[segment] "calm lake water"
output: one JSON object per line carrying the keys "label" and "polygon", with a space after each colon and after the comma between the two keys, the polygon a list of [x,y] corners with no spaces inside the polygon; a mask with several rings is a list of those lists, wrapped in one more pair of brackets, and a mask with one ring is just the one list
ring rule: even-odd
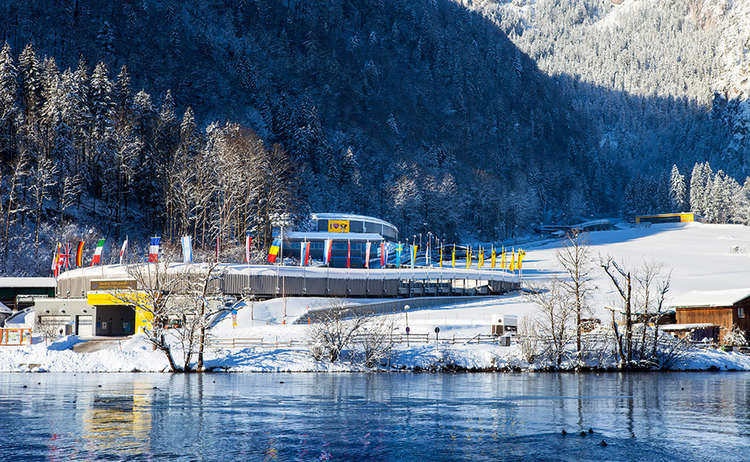
{"label": "calm lake water", "polygon": [[[448,375],[414,374],[213,374],[181,376],[138,374],[0,374],[0,460],[205,460],[238,461],[389,460],[420,461],[439,460],[636,461],[750,461],[750,373],[657,373],[649,374],[470,374]],[[591,428],[595,433],[581,437],[577,432]]]}

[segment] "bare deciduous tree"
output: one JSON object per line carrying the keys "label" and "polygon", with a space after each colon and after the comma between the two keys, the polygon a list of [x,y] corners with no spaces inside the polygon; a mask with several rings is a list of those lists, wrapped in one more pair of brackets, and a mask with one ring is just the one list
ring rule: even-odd
{"label": "bare deciduous tree", "polygon": [[621,367],[625,366],[624,361],[629,365],[632,361],[632,346],[633,330],[632,307],[632,280],[631,273],[625,270],[615,261],[613,257],[609,256],[607,258],[600,261],[600,265],[611,280],[624,304],[625,328],[625,347],[623,352],[623,345],[618,333],[615,312],[612,308],[612,325],[618,344],[619,362]]}
{"label": "bare deciduous tree", "polygon": [[567,348],[574,335],[571,327],[574,311],[571,296],[563,287],[558,279],[553,279],[548,285],[530,295],[531,302],[537,304],[541,315],[537,327],[537,332],[544,341],[544,350],[559,369],[566,354]]}
{"label": "bare deciduous tree", "polygon": [[560,281],[563,289],[573,298],[576,321],[576,350],[580,359],[582,355],[582,317],[589,312],[588,298],[591,287],[591,269],[590,252],[582,233],[573,231],[568,234],[566,245],[556,253],[556,258],[568,275],[568,278]]}

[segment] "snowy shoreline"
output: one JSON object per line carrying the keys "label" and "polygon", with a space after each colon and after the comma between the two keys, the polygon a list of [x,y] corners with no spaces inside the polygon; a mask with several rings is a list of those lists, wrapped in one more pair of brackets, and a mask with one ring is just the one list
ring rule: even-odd
{"label": "snowy shoreline", "polygon": [[[315,360],[309,349],[301,348],[265,349],[251,347],[239,349],[210,349],[206,355],[206,373],[383,373],[400,372],[423,373],[524,373],[547,372],[590,373],[611,372],[683,372],[750,371],[750,356],[735,352],[692,348],[686,351],[670,366],[664,369],[639,368],[622,370],[612,361],[603,361],[599,365],[564,363],[558,369],[545,362],[530,364],[523,359],[519,344],[505,347],[487,344],[451,345],[432,344],[394,348],[389,358],[382,361],[380,366],[368,368],[349,352],[335,363]],[[0,350],[0,372],[34,373],[39,372],[62,373],[170,373],[163,353],[153,350],[144,338],[137,336],[99,351],[84,353],[71,350],[79,340],[69,337],[47,345],[41,343],[20,347],[7,347]],[[176,351],[176,359],[181,359],[181,353]]]}

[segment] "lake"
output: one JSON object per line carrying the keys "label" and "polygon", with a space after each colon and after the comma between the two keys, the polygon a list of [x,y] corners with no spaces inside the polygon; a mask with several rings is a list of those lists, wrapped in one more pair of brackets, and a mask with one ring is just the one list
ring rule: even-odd
{"label": "lake", "polygon": [[360,374],[7,374],[0,374],[1,420],[0,460],[186,460],[248,461],[381,460],[424,461],[436,460],[639,461],[750,461],[750,373],[516,374],[422,374],[402,373]]}

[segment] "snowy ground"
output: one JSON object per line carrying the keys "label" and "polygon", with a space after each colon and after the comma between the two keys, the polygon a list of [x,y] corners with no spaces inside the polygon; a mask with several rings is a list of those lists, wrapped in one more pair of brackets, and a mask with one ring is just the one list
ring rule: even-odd
{"label": "snowy ground", "polygon": [[[735,225],[710,225],[692,223],[655,225],[589,233],[588,238],[594,257],[611,255],[631,269],[647,261],[663,264],[666,271],[672,271],[672,297],[679,297],[696,290],[738,289],[750,286],[750,227]],[[113,344],[109,349],[92,353],[76,353],[69,349],[77,339],[68,337],[48,347],[42,343],[21,347],[0,348],[0,371],[46,370],[51,371],[162,371],[167,366],[162,354],[151,350],[144,340],[137,338]],[[268,343],[306,340],[308,326],[290,324],[308,310],[342,302],[375,302],[380,300],[333,300],[322,298],[289,298],[257,302],[238,310],[235,327],[229,314],[220,319],[211,330],[215,338],[261,338]],[[534,315],[537,309],[520,293],[470,303],[409,310],[408,323],[412,334],[433,334],[434,328],[439,326],[441,339],[469,337],[479,334],[489,334],[491,321],[503,314]],[[484,344],[464,344],[458,342],[450,345],[432,343],[397,347],[391,359],[391,366],[397,369],[419,367],[428,369],[448,365],[470,368],[528,368],[517,346],[506,347]],[[207,366],[233,371],[318,371],[357,370],[361,368],[345,361],[332,365],[315,362],[306,348],[295,347],[212,349],[208,352]],[[535,245],[527,245],[523,279],[526,286],[536,286],[561,273],[554,256],[560,245],[559,241],[548,240]],[[727,369],[750,370],[750,356],[716,351],[694,350],[674,366],[675,369]],[[592,272],[597,286],[592,305],[599,306],[616,302],[615,293],[603,271],[596,266]],[[390,315],[397,333],[405,330],[407,313]]]}

